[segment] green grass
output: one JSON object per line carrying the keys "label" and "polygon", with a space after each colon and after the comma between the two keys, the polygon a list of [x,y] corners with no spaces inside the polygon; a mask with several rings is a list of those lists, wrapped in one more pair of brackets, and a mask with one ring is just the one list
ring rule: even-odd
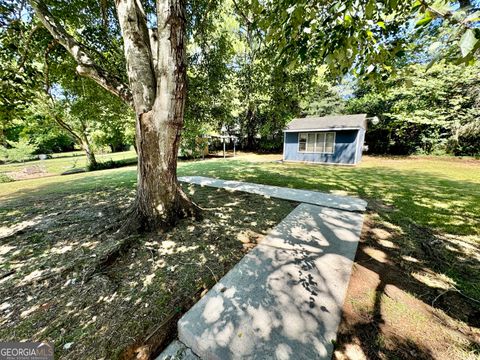
{"label": "green grass", "polygon": [[184,163],[179,170],[179,175],[198,175],[239,180],[286,187],[330,192],[361,197],[371,201],[379,201],[388,206],[392,206],[389,217],[396,222],[409,221],[421,226],[451,234],[480,236],[480,161],[471,160],[464,162],[448,158],[380,158],[370,157],[365,159],[361,165],[356,167],[326,166],[298,164],[285,164],[273,162],[261,163],[216,160],[212,161]]}
{"label": "green grass", "polygon": [[134,188],[136,180],[136,174],[135,167],[126,167],[117,169],[97,171],[91,172],[60,176],[45,177],[0,184],[0,198],[11,199],[26,196],[36,196],[53,193],[59,196],[90,190],[94,191],[99,188],[117,187],[122,188]]}
{"label": "green grass", "polygon": [[[293,188],[317,190],[358,196],[371,201],[381,201],[384,205],[393,207],[388,216],[396,222],[410,221],[418,225],[449,234],[479,236],[480,232],[480,160],[456,161],[450,158],[380,158],[370,157],[365,159],[360,166],[350,167],[252,162],[232,160],[214,160],[179,163],[179,175],[199,175],[227,179],[232,179]],[[10,183],[0,184],[0,195],[9,197],[32,192],[56,191],[60,192],[71,191],[75,188],[104,186],[111,182],[132,186],[137,178],[133,167],[59,177],[43,178]],[[45,160],[45,165],[53,173],[72,164],[70,158]],[[116,160],[135,156],[132,152],[105,155],[105,159],[111,158]],[[5,167],[13,165],[2,165],[0,171],[4,171]]]}
{"label": "green grass", "polygon": [[[152,346],[160,346],[162,333],[168,337],[175,332],[177,318],[243,257],[244,253],[293,210],[295,204],[287,201],[262,197],[256,195],[190,185],[183,186],[188,195],[203,208],[202,219],[183,219],[171,230],[126,237],[114,233],[122,223],[134,198],[135,170],[130,168],[14,182],[18,187],[0,198],[0,303],[0,340],[49,341],[55,344],[56,357],[63,359],[133,358],[126,348],[135,348],[153,334]],[[123,240],[135,240],[108,266],[99,266],[98,259],[102,259]],[[72,349],[64,350],[65,343],[73,343]],[[40,273],[48,277],[33,280]],[[112,230],[107,231],[105,227],[116,223]],[[88,280],[90,269],[97,269]]]}
{"label": "green grass", "polygon": [[[413,256],[420,260],[421,264],[439,276],[446,276],[465,294],[480,301],[480,269],[478,265],[480,256],[480,161],[471,159],[464,160],[447,157],[425,157],[407,158],[365,157],[363,163],[356,167],[310,165],[295,163],[227,161],[217,160],[185,163],[180,165],[179,175],[197,175],[236,180],[301,189],[306,189],[358,196],[368,201],[372,217],[378,226],[397,229],[401,249],[397,261],[401,262],[401,256]],[[432,246],[433,253],[429,255],[425,253],[425,248]],[[433,292],[436,287],[429,287]]]}
{"label": "green grass", "polygon": [[[0,165],[0,173],[19,171],[28,167],[37,166],[45,169],[50,174],[60,174],[66,171],[76,169],[81,169],[85,168],[87,163],[85,153],[80,151],[73,152],[53,154],[53,159],[29,161],[22,163],[15,163]],[[105,162],[111,160],[115,161],[122,160],[128,160],[136,158],[136,154],[135,151],[128,151],[124,152],[101,154],[96,155],[97,162]]]}
{"label": "green grass", "polygon": [[[411,238],[412,252],[417,246],[416,237],[420,236],[418,232],[412,231],[418,228],[445,236],[460,236],[474,246],[480,245],[480,161],[472,160],[461,160],[444,157],[394,158],[374,157],[366,157],[360,166],[354,167],[328,166],[297,164],[285,164],[273,162],[251,162],[235,160],[216,160],[185,162],[179,164],[179,175],[199,175],[227,179],[233,179],[265,184],[321,191],[358,196],[365,199],[379,212],[381,220],[397,226],[404,235]],[[64,176],[58,176],[0,184],[0,197],[11,198],[55,191],[59,195],[114,185],[131,189],[135,187],[136,175],[134,167],[116,169]],[[466,282],[469,293],[480,297],[480,285],[475,285],[463,275],[458,273],[458,268],[453,265],[442,271],[456,280],[461,284]],[[447,253],[451,261],[455,260],[456,254]],[[463,250],[457,245],[453,244],[459,253]],[[56,162],[56,158],[45,162]],[[117,156],[127,156],[124,152]]]}

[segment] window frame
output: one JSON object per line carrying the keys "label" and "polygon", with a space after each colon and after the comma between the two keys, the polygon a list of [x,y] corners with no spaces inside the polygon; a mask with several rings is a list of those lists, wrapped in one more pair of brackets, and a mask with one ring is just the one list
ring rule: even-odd
{"label": "window frame", "polygon": [[[297,136],[297,143],[298,149],[297,147],[298,152],[305,153],[307,148],[308,134],[309,133],[298,133]],[[305,150],[300,150],[301,140],[301,134],[305,134],[305,141],[304,146]]]}
{"label": "window frame", "polygon": [[[335,150],[336,138],[336,132],[334,131],[324,131],[320,132],[298,132],[297,143],[298,143],[298,147],[297,149],[298,153],[304,153],[327,154],[334,154]],[[327,138],[328,134],[333,134],[333,141],[332,150],[333,151],[329,152],[324,151],[326,147],[327,147]],[[325,137],[324,138],[322,149],[323,151],[317,151],[317,137],[320,133],[321,134]],[[313,151],[307,151],[308,147],[308,141],[309,135],[314,135],[314,142]],[[305,149],[304,151],[300,150],[300,138],[303,133],[306,137],[305,142]]]}

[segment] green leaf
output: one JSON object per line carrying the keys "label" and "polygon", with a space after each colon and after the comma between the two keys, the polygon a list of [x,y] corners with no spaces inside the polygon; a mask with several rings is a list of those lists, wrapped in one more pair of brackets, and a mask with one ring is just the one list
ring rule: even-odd
{"label": "green leaf", "polygon": [[462,36],[459,44],[462,56],[462,57],[466,57],[474,48],[478,40],[475,36],[475,34],[473,30],[472,29],[468,29]]}
{"label": "green leaf", "polygon": [[444,0],[438,0],[436,1],[430,5],[430,8],[434,10],[439,13],[448,13],[452,11],[453,10],[449,3],[450,2],[448,2]]}
{"label": "green leaf", "polygon": [[373,0],[369,0],[366,6],[365,11],[365,15],[367,19],[371,19],[374,11],[375,9],[375,4]]}
{"label": "green leaf", "polygon": [[287,68],[289,70],[293,70],[297,65],[298,64],[296,59],[293,59],[292,61],[288,63]]}
{"label": "green leaf", "polygon": [[398,0],[390,0],[389,2],[389,6],[393,9],[395,9],[396,8],[398,4]]}
{"label": "green leaf", "polygon": [[415,11],[420,8],[422,4],[421,1],[418,0],[414,2],[412,6],[412,11]]}
{"label": "green leaf", "polygon": [[385,30],[386,30],[386,27],[384,22],[383,21],[379,21],[378,23],[377,21],[377,25],[381,28]]}
{"label": "green leaf", "polygon": [[418,21],[417,22],[415,26],[417,27],[424,26],[430,23],[433,19],[433,18],[426,15],[426,16]]}
{"label": "green leaf", "polygon": [[428,53],[434,55],[438,53],[438,51],[442,46],[443,45],[442,42],[438,41],[434,42],[428,47]]}

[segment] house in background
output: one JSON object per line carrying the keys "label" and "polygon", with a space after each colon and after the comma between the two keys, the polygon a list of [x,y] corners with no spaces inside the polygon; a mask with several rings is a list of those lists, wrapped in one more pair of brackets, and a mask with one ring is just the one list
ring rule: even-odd
{"label": "house in background", "polygon": [[354,165],[359,163],[362,157],[362,153],[366,128],[367,119],[366,114],[357,114],[353,115],[340,115],[320,117],[316,117],[296,118],[289,123],[284,131],[284,142],[283,161],[289,161],[320,163]]}

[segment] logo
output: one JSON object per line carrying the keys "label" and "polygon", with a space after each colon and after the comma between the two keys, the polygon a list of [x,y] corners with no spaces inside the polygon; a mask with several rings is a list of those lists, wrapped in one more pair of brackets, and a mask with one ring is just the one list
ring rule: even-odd
{"label": "logo", "polygon": [[53,344],[42,342],[0,342],[0,360],[54,360],[54,349]]}

